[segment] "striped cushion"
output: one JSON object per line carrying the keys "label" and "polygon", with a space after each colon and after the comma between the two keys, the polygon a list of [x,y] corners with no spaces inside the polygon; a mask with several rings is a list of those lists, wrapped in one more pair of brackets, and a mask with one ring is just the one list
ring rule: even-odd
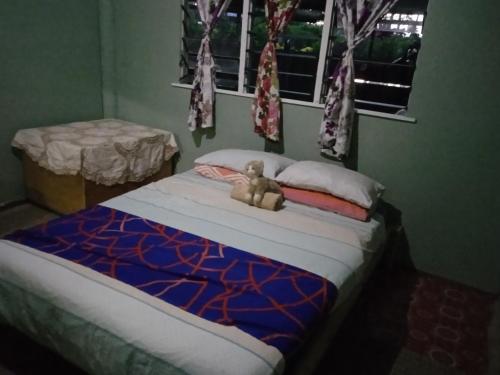
{"label": "striped cushion", "polygon": [[227,168],[220,167],[202,164],[194,166],[195,171],[200,174],[208,178],[228,182],[232,184],[236,184],[240,183],[247,184],[249,183],[249,178],[245,175]]}

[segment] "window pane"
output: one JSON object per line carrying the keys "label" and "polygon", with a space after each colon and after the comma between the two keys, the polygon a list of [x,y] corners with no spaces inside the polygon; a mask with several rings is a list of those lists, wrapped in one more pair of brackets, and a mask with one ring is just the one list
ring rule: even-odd
{"label": "window pane", "polygon": [[[277,56],[280,85],[280,97],[309,101],[313,100],[316,75],[324,18],[324,13],[326,0],[302,0],[287,28],[278,36],[277,47]],[[252,5],[250,31],[249,30],[250,46],[247,56],[246,79],[246,86],[247,92],[254,92],[258,65],[261,52],[267,41],[267,28],[263,0],[253,0]]]}
{"label": "window pane", "polygon": [[[216,66],[216,84],[219,88],[231,90],[237,90],[238,82],[241,26],[242,0],[233,0],[228,8],[218,22],[211,34],[212,50]],[[181,63],[183,67],[183,76],[180,81],[183,83],[192,83],[194,72],[197,62],[197,56],[203,34],[203,25],[200,19],[196,3],[194,0],[185,0],[183,6],[184,16],[183,25],[184,31],[182,56]]]}
{"label": "window pane", "polygon": [[[422,28],[426,12],[427,0],[400,0],[397,6],[389,13],[380,19],[373,34],[357,46],[354,52],[356,95],[356,107],[361,108],[394,113],[406,108],[411,88],[416,59],[419,51],[422,35]],[[347,46],[340,21],[335,18],[331,32],[329,49],[322,93],[322,100],[324,100],[330,83],[330,78]]]}

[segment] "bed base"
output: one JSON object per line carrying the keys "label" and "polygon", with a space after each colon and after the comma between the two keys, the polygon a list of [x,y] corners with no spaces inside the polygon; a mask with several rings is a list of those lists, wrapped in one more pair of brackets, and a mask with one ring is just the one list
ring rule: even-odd
{"label": "bed base", "polygon": [[357,302],[359,296],[363,290],[366,283],[370,278],[377,267],[381,265],[383,256],[386,256],[386,248],[388,241],[386,240],[381,246],[364,270],[362,282],[358,283],[351,291],[349,297],[344,300],[341,304],[337,304],[324,323],[317,328],[290,364],[290,367],[286,367],[284,375],[296,375],[313,374],[330,346],[333,339],[347,316]]}

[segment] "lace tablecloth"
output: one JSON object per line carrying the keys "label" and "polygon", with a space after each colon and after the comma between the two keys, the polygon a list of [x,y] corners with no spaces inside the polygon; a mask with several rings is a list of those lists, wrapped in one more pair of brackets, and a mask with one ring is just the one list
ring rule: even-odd
{"label": "lace tablecloth", "polygon": [[80,174],[86,179],[108,186],[129,181],[139,181],[159,171],[164,161],[170,159],[178,150],[174,135],[168,131],[152,128],[121,120],[113,119],[105,119],[85,122],[77,122],[54,126],[19,130],[12,141],[12,146],[24,150],[26,154],[41,166],[57,174],[72,175]]}

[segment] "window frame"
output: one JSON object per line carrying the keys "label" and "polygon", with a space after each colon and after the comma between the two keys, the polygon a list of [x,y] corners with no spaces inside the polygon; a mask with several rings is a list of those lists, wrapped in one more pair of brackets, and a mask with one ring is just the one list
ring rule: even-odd
{"label": "window frame", "polygon": [[[330,33],[333,20],[334,2],[326,0],[323,25],[316,77],[313,96],[313,101],[305,101],[296,99],[280,98],[283,103],[307,107],[318,108],[324,109],[325,104],[321,102],[321,94],[324,83],[324,79],[329,44]],[[229,90],[216,88],[216,93],[227,95],[250,98],[254,98],[254,93],[246,92],[247,77],[245,73],[247,62],[247,52],[250,43],[249,32],[249,27],[251,24],[251,0],[242,0],[241,27],[240,48],[237,90]],[[410,123],[416,123],[416,119],[405,115],[393,114],[386,112],[355,108],[358,114]],[[184,20],[183,1],[180,8],[181,10],[181,33],[180,38],[181,42],[180,55],[182,59],[183,53],[182,39],[184,36]],[[192,84],[175,82],[171,84],[174,87],[188,89],[192,89]],[[182,77],[185,72],[181,64],[178,77]]]}

